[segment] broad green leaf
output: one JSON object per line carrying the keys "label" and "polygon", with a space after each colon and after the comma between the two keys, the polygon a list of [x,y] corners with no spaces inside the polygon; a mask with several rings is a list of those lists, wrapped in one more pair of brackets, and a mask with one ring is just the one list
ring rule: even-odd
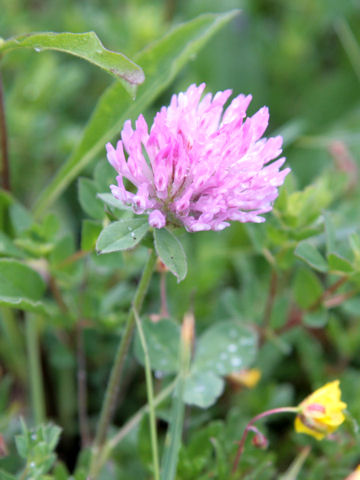
{"label": "broad green leaf", "polygon": [[328,268],[327,264],[325,260],[318,250],[310,243],[306,241],[302,241],[304,242],[300,242],[294,252],[297,257],[303,260],[314,269],[322,272],[326,272]]}
{"label": "broad green leaf", "polygon": [[146,82],[138,88],[136,101],[131,103],[119,84],[115,83],[106,90],[101,97],[77,147],[67,161],[60,169],[50,184],[41,194],[35,206],[35,215],[38,216],[54,202],[74,178],[102,151],[105,157],[105,144],[118,134],[126,120],[135,118],[148,107],[161,92],[168,86],[183,67],[219,29],[231,20],[238,12],[233,11],[222,14],[205,14],[175,28],[164,37],[147,48],[136,57],[136,61],[143,67],[146,77]]}
{"label": "broad green leaf", "polygon": [[[212,441],[216,438],[222,438],[222,435],[225,434],[225,427],[223,422],[219,420],[214,420],[209,423],[208,422],[199,429],[195,429],[188,441],[181,448],[179,458],[179,466],[178,470],[182,478],[196,479],[201,478],[201,474],[204,470],[204,468],[209,466],[209,462],[211,462],[213,457],[213,448]],[[222,480],[220,478],[214,477],[218,480]]]}
{"label": "broad green leaf", "polygon": [[100,40],[94,32],[78,33],[68,33],[41,32],[17,36],[9,39],[0,44],[0,54],[5,53],[11,50],[22,48],[31,48],[38,52],[45,50],[55,50],[67,53],[81,58],[103,69],[116,78],[120,80],[126,90],[134,97],[136,90],[136,86],[140,84],[144,81],[144,74],[141,68],[121,53],[114,52],[109,50],[104,47]]}
{"label": "broad green leaf", "polygon": [[254,360],[257,352],[257,335],[249,328],[235,321],[221,321],[208,329],[201,337],[198,342],[194,362],[192,366],[192,372],[199,372],[210,371],[220,375],[225,375],[249,367]]}
{"label": "broad green leaf", "polygon": [[74,240],[72,235],[68,234],[58,240],[54,248],[51,253],[49,258],[51,264],[57,268],[58,264],[60,264],[70,256],[75,253],[75,249]]}
{"label": "broad green leaf", "polygon": [[312,306],[319,298],[323,292],[323,288],[317,276],[309,269],[302,268],[297,271],[295,278],[294,285],[294,296],[297,303],[300,307],[306,309]]}
{"label": "broad green leaf", "polygon": [[138,244],[148,231],[149,227],[147,219],[142,217],[143,218],[136,218],[114,222],[103,229],[96,244],[97,252],[101,254],[125,250],[131,249]]}
{"label": "broad green leaf", "polygon": [[15,246],[10,238],[4,233],[0,231],[0,255],[12,257],[22,258],[24,257],[24,253]]}
{"label": "broad green leaf", "polygon": [[25,237],[26,238],[18,238],[14,240],[14,244],[29,254],[38,257],[43,257],[47,255],[51,252],[55,245],[51,243],[45,243]]}
{"label": "broad green leaf", "polygon": [[224,387],[224,380],[213,372],[209,371],[202,371],[200,372],[192,372],[190,376],[186,378],[185,386],[184,399],[185,403],[203,408],[207,408],[214,404],[223,391]]}
{"label": "broad green leaf", "polygon": [[313,312],[308,312],[304,315],[303,319],[303,323],[308,326],[312,328],[322,328],[327,324],[329,315],[328,316],[328,311],[324,308],[320,308]]}
{"label": "broad green leaf", "polygon": [[40,301],[45,291],[45,284],[40,275],[31,268],[24,264],[14,260],[4,259],[0,259],[0,304],[15,308],[44,313],[46,308]]}
{"label": "broad green leaf", "polygon": [[[175,322],[169,319],[164,319],[157,322],[153,322],[149,320],[144,320],[142,324],[147,343],[151,366],[155,370],[170,373],[178,372],[179,366],[179,350],[180,328]],[[135,354],[140,363],[144,364],[144,356],[140,341],[137,333],[135,340]]]}
{"label": "broad green leaf", "polygon": [[100,220],[104,219],[104,207],[101,201],[97,197],[97,187],[94,181],[87,178],[79,178],[78,185],[78,194],[79,202],[83,210],[92,218]]}
{"label": "broad green leaf", "polygon": [[330,253],[327,258],[330,271],[335,272],[345,273],[346,274],[354,272],[354,268],[350,261],[336,253]]}
{"label": "broad green leaf", "polygon": [[54,476],[54,480],[69,480],[70,475],[67,469],[63,463],[57,462],[54,468],[54,473],[53,471]]}
{"label": "broad green leaf", "polygon": [[326,246],[326,253],[329,254],[329,253],[334,251],[335,249],[336,237],[336,233],[334,225],[332,219],[331,215],[329,212],[325,212],[324,217],[325,228]]}
{"label": "broad green leaf", "polygon": [[155,248],[157,253],[161,260],[177,278],[179,282],[183,280],[187,273],[187,264],[185,252],[179,240],[170,232],[165,228],[161,229],[155,229],[154,234]]}
{"label": "broad green leaf", "polygon": [[351,249],[355,257],[356,261],[356,262],[360,264],[360,235],[356,233],[352,233],[349,238],[350,246]]}
{"label": "broad green leaf", "polygon": [[97,222],[89,220],[85,220],[82,222],[81,241],[81,250],[86,251],[90,251],[94,250],[96,246],[96,242],[98,238],[102,228],[101,224]]}
{"label": "broad green leaf", "polygon": [[16,234],[20,234],[25,231],[30,227],[32,223],[32,219],[29,211],[19,203],[16,201],[9,206],[9,213],[12,225]]}
{"label": "broad green leaf", "polygon": [[[133,291],[130,285],[126,282],[120,282],[116,284],[112,288],[108,290],[101,296],[101,300],[99,308],[99,315],[103,317],[104,316],[109,314],[120,308],[124,309],[124,306],[127,310],[131,305],[133,295]],[[118,313],[115,314],[118,315]]]}
{"label": "broad green leaf", "polygon": [[4,471],[5,470],[0,470],[0,476],[1,480],[17,480],[17,477]]}

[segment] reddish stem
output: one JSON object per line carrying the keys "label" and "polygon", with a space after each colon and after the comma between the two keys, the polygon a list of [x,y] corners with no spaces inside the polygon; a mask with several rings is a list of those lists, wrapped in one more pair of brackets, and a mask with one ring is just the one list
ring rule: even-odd
{"label": "reddish stem", "polygon": [[348,279],[348,277],[346,276],[342,276],[344,277],[339,278],[336,282],[328,287],[323,293],[314,303],[309,309],[309,311],[315,311],[326,299],[328,297],[332,294],[336,292]]}
{"label": "reddish stem", "polygon": [[247,425],[243,433],[241,440],[239,441],[237,453],[233,464],[232,471],[232,475],[236,472],[242,454],[244,449],[246,439],[249,431],[251,431],[255,422],[263,418],[274,414],[288,412],[295,413],[299,412],[297,407],[280,407],[278,408],[272,409],[261,413],[253,418]]}
{"label": "reddish stem", "polygon": [[167,272],[165,271],[160,273],[160,289],[161,303],[160,316],[164,318],[169,317],[169,314],[167,304],[166,283],[166,278]]}

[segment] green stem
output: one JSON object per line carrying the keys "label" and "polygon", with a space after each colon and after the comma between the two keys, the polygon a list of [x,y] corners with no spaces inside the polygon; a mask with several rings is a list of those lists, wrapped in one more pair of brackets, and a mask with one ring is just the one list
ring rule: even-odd
{"label": "green stem", "polygon": [[[179,448],[180,450],[184,419],[185,406],[184,399],[185,382],[189,372],[192,346],[191,341],[182,333],[180,348],[180,369],[178,382],[175,396],[173,400],[171,415],[171,420],[168,432],[165,441],[165,449],[162,464],[162,471],[161,480],[173,480],[175,479],[178,460]],[[184,327],[182,331],[184,333]]]}
{"label": "green stem", "polygon": [[14,314],[14,310],[3,306],[0,310],[0,325],[1,339],[2,341],[0,349],[0,357],[8,369],[23,382],[26,381],[27,375],[23,368],[26,361],[24,346],[23,336],[18,324],[17,323],[17,319]]}
{"label": "green stem", "polygon": [[146,385],[149,410],[150,435],[151,441],[153,459],[154,477],[155,480],[159,480],[160,478],[159,458],[158,453],[158,443],[156,425],[156,417],[155,412],[154,397],[152,377],[150,360],[148,350],[144,333],[142,328],[141,321],[136,311],[134,309],[134,314],[139,335],[140,340],[144,353],[146,383]]}
{"label": "green stem", "polygon": [[0,141],[1,161],[2,181],[4,189],[10,191],[10,169],[9,162],[8,143],[6,122],[5,111],[4,98],[1,71],[0,72]]}
{"label": "green stem", "polygon": [[311,446],[305,446],[300,452],[293,462],[290,466],[286,473],[282,475],[279,479],[280,480],[297,480],[299,474],[311,450]]}
{"label": "green stem", "polygon": [[44,422],[45,418],[45,408],[43,384],[40,361],[40,357],[37,320],[35,316],[28,315],[25,320],[26,330],[26,339],[29,368],[29,376],[31,396],[31,400],[35,424],[38,425]]}
{"label": "green stem", "polygon": [[340,18],[335,23],[335,29],[344,49],[348,56],[354,70],[359,80],[360,80],[360,48],[355,36],[348,24],[345,20]]}
{"label": "green stem", "polygon": [[72,435],[77,427],[75,419],[76,417],[76,404],[77,406],[76,393],[75,374],[73,365],[64,365],[56,371],[57,379],[57,408],[60,424],[63,429],[63,436],[68,438]]}
{"label": "green stem", "polygon": [[[104,447],[100,458],[97,462],[96,468],[92,473],[95,479],[97,477],[98,473],[107,460],[110,455],[112,450],[139,424],[147,413],[149,413],[150,409],[148,403],[137,412],[137,413],[133,415],[119,431],[116,435],[107,442]],[[156,407],[162,403],[165,399],[169,397],[174,390],[177,384],[178,380],[177,378],[157,395],[154,399],[154,406]]]}
{"label": "green stem", "polygon": [[120,381],[124,365],[125,358],[129,348],[135,324],[134,309],[140,311],[144,298],[148,289],[156,261],[156,253],[152,249],[134,297],[132,306],[130,310],[124,332],[119,344],[119,346],[114,361],[106,391],[99,422],[95,439],[91,465],[90,470],[90,477],[93,470],[96,466],[96,457],[99,457],[106,438],[108,428],[112,419],[116,404],[116,400],[118,395]]}

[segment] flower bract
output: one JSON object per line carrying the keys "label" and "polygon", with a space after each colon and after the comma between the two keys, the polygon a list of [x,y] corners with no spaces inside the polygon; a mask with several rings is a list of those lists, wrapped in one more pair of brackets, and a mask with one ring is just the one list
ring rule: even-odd
{"label": "flower bract", "polygon": [[339,380],[335,380],[318,389],[305,399],[299,406],[299,412],[295,420],[295,428],[296,432],[309,434],[319,440],[323,439],[327,435],[332,433],[342,424],[345,419],[343,412],[347,405],[341,401],[341,391],[339,385]]}
{"label": "flower bract", "polygon": [[228,379],[235,384],[242,385],[248,388],[254,388],[258,383],[261,377],[261,371],[256,368],[251,369],[246,369],[236,372],[234,372],[228,375]]}
{"label": "flower bract", "polygon": [[262,138],[269,121],[268,107],[264,107],[250,117],[246,117],[246,111],[251,100],[251,95],[240,95],[233,99],[225,110],[224,106],[231,94],[231,90],[219,91],[213,96],[209,93],[202,97],[205,84],[192,85],[183,93],[173,95],[169,106],[161,109],[156,115],[150,130],[143,116],[139,116],[133,129],[130,120],[126,121],[116,148],[109,143],[107,147],[108,160],[118,173],[116,185],[110,185],[113,195],[124,203],[130,205],[137,214],[148,214],[149,224],[155,228],[162,228],[168,225],[184,226],[190,232],[206,230],[221,230],[229,226],[229,221],[252,222],[264,222],[263,214],[270,211],[289,168],[281,169],[286,158],[278,158],[282,151],[282,136]]}

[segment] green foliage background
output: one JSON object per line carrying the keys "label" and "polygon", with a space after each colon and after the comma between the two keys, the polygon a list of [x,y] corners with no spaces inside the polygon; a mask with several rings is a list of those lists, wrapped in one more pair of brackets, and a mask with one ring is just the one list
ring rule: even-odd
{"label": "green foliage background", "polygon": [[[206,43],[201,52],[183,66],[172,84],[152,100],[144,113],[149,122],[157,110],[168,103],[172,93],[182,91],[191,83],[206,82],[209,92],[232,88],[234,93],[253,93],[250,114],[266,103],[270,108],[271,120],[268,134],[283,134],[287,163],[293,169],[265,225],[235,224],[225,231],[178,235],[188,257],[188,275],[180,284],[168,274],[168,305],[172,324],[163,328],[168,334],[148,333],[165,346],[177,333],[177,326],[186,311],[194,310],[198,337],[227,321],[258,331],[259,351],[247,364],[262,371],[262,379],[255,389],[236,388],[217,371],[213,377],[205,371],[193,381],[204,388],[208,405],[218,400],[210,409],[189,407],[177,479],[230,479],[229,469],[244,427],[251,417],[269,408],[298,403],[314,389],[335,378],[340,379],[344,399],[355,423],[349,420],[332,439],[320,442],[294,433],[289,417],[278,417],[261,426],[271,442],[266,453],[248,444],[240,469],[245,479],[280,479],[304,444],[313,447],[298,477],[283,478],[342,480],[360,462],[359,439],[353,425],[360,420],[360,335],[359,322],[360,300],[360,193],[357,174],[360,155],[360,11],[359,1],[315,0],[246,0],[90,1],[0,0],[0,36],[4,38],[34,31],[95,31],[106,47],[136,60],[139,51],[168,32],[172,27],[207,12],[225,12],[238,7],[242,12]],[[95,197],[98,192],[106,193],[115,176],[102,150],[70,184],[50,208],[35,220],[29,215],[41,193],[75,149],[100,95],[114,80],[91,64],[63,54],[23,49],[4,56],[1,61],[8,125],[12,191],[16,200],[0,192],[0,308],[0,429],[8,445],[9,455],[0,460],[0,468],[16,474],[24,463],[16,452],[14,435],[20,431],[19,414],[33,425],[27,378],[24,315],[12,307],[23,308],[36,323],[40,338],[48,417],[63,428],[58,450],[59,460],[53,474],[56,480],[66,479],[78,461],[78,480],[87,459],[76,460],[80,447],[76,391],[77,354],[83,349],[87,364],[89,426],[93,433],[113,355],[147,253],[145,245],[128,252],[96,256],[94,243],[106,219],[126,218],[130,213],[109,208],[111,215],[105,214],[103,202]],[[102,473],[104,479],[151,478],[151,459],[147,424],[144,420],[115,450],[113,463]],[[113,432],[146,401],[140,354],[131,354]],[[160,313],[159,273],[155,275],[144,309],[146,315]],[[174,369],[162,368],[155,357],[157,390],[166,384]],[[161,434],[169,417],[169,405],[165,402],[159,410]],[[77,251],[89,252],[75,261],[67,261]],[[167,362],[177,365],[171,353]],[[58,287],[48,288],[52,278]],[[124,105],[133,101],[127,96]]]}

